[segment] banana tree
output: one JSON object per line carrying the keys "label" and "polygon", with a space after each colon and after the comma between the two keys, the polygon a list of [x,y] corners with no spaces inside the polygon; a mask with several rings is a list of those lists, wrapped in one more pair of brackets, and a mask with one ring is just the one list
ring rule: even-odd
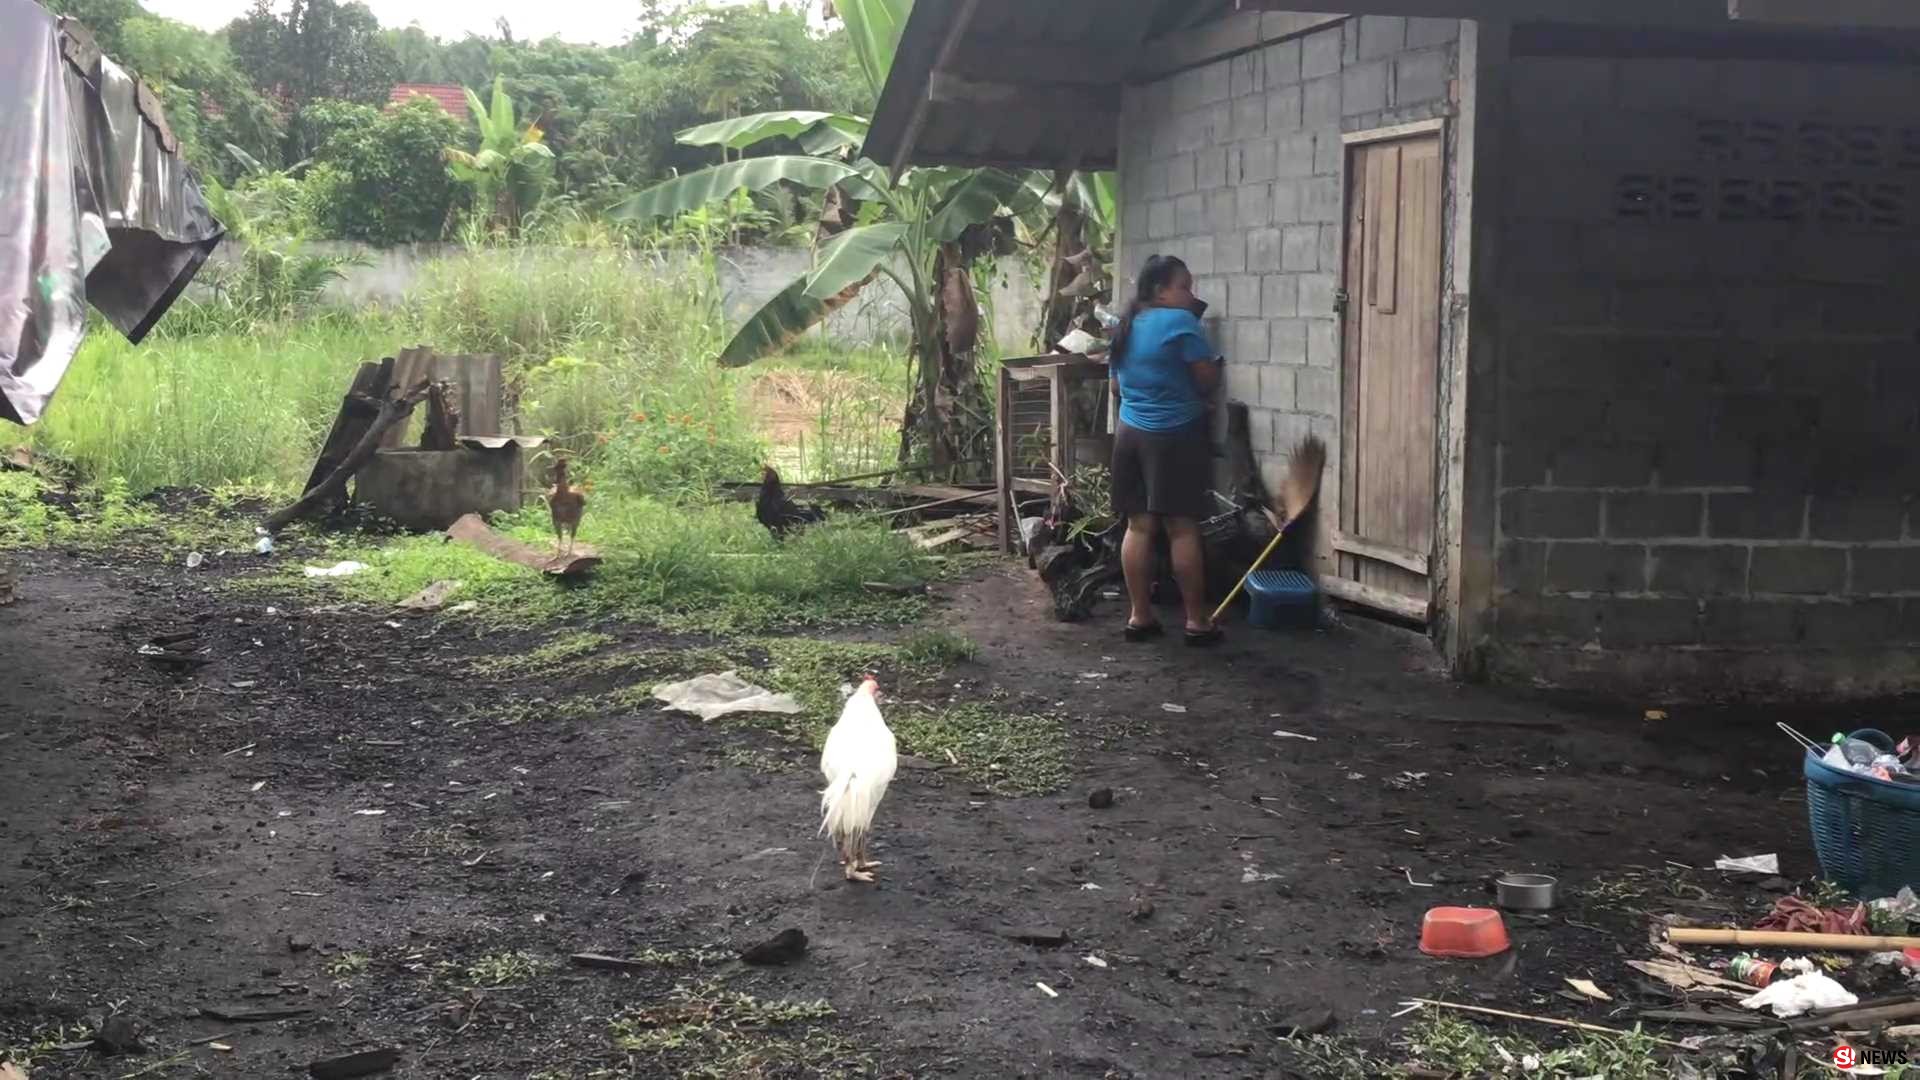
{"label": "banana tree", "polygon": [[920,448],[938,469],[984,459],[993,417],[975,369],[979,311],[968,269],[974,260],[995,249],[1007,229],[994,227],[996,220],[1034,212],[1043,203],[1030,174],[996,169],[913,169],[889,183],[884,168],[848,153],[865,137],[866,120],[842,114],[792,111],[760,114],[708,124],[678,133],[681,143],[744,150],[775,138],[792,140],[811,153],[751,157],[680,176],[643,191],[614,209],[614,216],[629,219],[670,218],[723,199],[740,190],[763,191],[786,183],[825,193],[827,209],[814,265],[748,319],[722,350],[720,363],[735,367],[782,350],[878,280],[898,287],[910,319],[916,375],[914,393],[903,428],[902,460]]}
{"label": "banana tree", "polygon": [[474,90],[463,88],[479,137],[478,149],[471,153],[456,147],[446,147],[442,153],[454,178],[473,187],[475,212],[484,220],[504,225],[516,231],[522,218],[536,208],[552,182],[554,156],[544,142],[544,132],[537,120],[519,127],[512,98],[504,91],[503,80],[496,76],[489,107],[485,107]]}
{"label": "banana tree", "polygon": [[[974,362],[980,319],[970,268],[983,254],[1011,254],[1012,221],[1023,220],[1029,236],[1046,232],[1045,214],[1074,199],[1050,176],[1025,170],[917,168],[890,179],[883,167],[856,154],[869,129],[865,118],[827,112],[783,111],[720,121],[678,133],[680,142],[740,152],[778,138],[795,143],[804,153],[746,158],[673,179],[643,191],[613,211],[628,219],[672,217],[746,189],[754,192],[789,183],[825,193],[814,267],[765,305],[732,337],[719,358],[724,365],[741,365],[784,348],[879,279],[899,288],[909,315],[913,339],[914,390],[902,426],[901,459],[907,462],[919,448],[936,468],[981,467],[990,456],[993,413]],[[844,21],[854,52],[877,97],[884,86],[913,0],[831,0],[825,12]],[[1099,205],[1091,196],[1079,204]]]}

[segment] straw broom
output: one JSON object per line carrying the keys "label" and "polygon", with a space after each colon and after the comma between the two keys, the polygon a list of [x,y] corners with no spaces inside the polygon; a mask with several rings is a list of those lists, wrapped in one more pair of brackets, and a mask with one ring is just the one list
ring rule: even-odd
{"label": "straw broom", "polygon": [[1327,458],[1326,444],[1318,437],[1309,435],[1300,442],[1291,453],[1286,476],[1282,484],[1281,497],[1283,516],[1275,536],[1213,613],[1212,621],[1216,622],[1242,591],[1251,575],[1259,570],[1296,523],[1304,516],[1317,495]]}

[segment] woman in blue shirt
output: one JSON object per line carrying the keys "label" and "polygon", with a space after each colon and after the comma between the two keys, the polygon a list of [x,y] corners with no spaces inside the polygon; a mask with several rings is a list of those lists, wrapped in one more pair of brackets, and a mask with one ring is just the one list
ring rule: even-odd
{"label": "woman in blue shirt", "polygon": [[1156,255],[1148,259],[1139,276],[1137,292],[1113,338],[1109,353],[1110,370],[1121,399],[1112,466],[1113,510],[1128,521],[1121,557],[1132,610],[1124,633],[1127,641],[1143,641],[1163,633],[1151,603],[1156,533],[1163,528],[1169,536],[1174,576],[1184,600],[1187,644],[1201,646],[1219,642],[1222,632],[1213,624],[1205,592],[1204,554],[1198,520],[1206,514],[1213,461],[1206,420],[1209,398],[1220,377],[1220,356],[1207,340],[1196,313],[1192,274],[1179,258]]}

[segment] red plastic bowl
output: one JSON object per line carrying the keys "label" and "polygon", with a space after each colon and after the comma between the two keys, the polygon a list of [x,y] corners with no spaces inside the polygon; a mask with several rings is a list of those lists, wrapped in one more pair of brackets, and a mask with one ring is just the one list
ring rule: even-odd
{"label": "red plastic bowl", "polygon": [[1422,952],[1432,956],[1456,958],[1484,958],[1502,953],[1510,947],[1510,941],[1500,913],[1493,909],[1461,907],[1439,907],[1430,910],[1424,918],[1420,946]]}

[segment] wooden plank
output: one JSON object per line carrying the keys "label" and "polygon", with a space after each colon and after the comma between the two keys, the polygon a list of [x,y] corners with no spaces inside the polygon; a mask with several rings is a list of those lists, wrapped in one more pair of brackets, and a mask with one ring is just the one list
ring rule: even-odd
{"label": "wooden plank", "polygon": [[1347,145],[1367,144],[1441,132],[1447,123],[1444,118],[1430,119],[1366,130],[1343,133],[1342,142]]}
{"label": "wooden plank", "polygon": [[1341,600],[1399,616],[1423,624],[1429,621],[1430,603],[1420,601],[1396,592],[1337,577],[1326,577],[1319,582],[1322,591]]}
{"label": "wooden plank", "polygon": [[529,567],[557,577],[578,577],[602,562],[595,548],[577,543],[571,555],[534,547],[511,537],[495,532],[478,514],[467,514],[447,529],[449,538],[473,547],[497,558]]}
{"label": "wooden plank", "polygon": [[1367,541],[1335,530],[1332,540],[1333,547],[1337,551],[1356,556],[1372,559],[1401,567],[1416,574],[1427,575],[1430,570],[1430,557],[1426,554],[1382,543]]}
{"label": "wooden plank", "polygon": [[997,392],[994,439],[998,529],[997,536],[1000,551],[1004,554],[1013,552],[1011,540],[1013,523],[1014,505],[1010,483],[1012,476],[1012,466],[1009,448],[1009,430],[1012,418],[1012,379],[1007,369],[1003,366],[996,381]]}
{"label": "wooden plank", "polygon": [[1172,74],[1303,34],[1347,19],[1349,14],[1334,14],[1243,10],[1203,25],[1150,38],[1139,50],[1137,61],[1128,72],[1127,81],[1134,83],[1156,81]]}
{"label": "wooden plank", "polygon": [[[902,136],[889,164],[893,176],[900,176],[913,160],[913,151],[926,122],[933,103],[929,94],[916,95]],[[939,48],[927,70],[930,82],[932,75],[948,66],[974,17],[981,0],[960,0],[959,5],[943,37]]]}
{"label": "wooden plank", "polygon": [[387,358],[378,363],[363,363],[356,373],[309,477],[302,489],[303,494],[319,486],[340,464],[358,443],[378,414],[380,405],[393,383],[394,359]]}
{"label": "wooden plank", "polygon": [[1379,193],[1380,220],[1374,234],[1380,245],[1377,264],[1378,306],[1379,313],[1391,315],[1398,310],[1398,290],[1401,245],[1400,208],[1402,197],[1402,155],[1400,146],[1384,146],[1380,148],[1382,188]]}
{"label": "wooden plank", "polygon": [[1098,115],[1115,111],[1111,98],[1097,87],[1075,84],[1038,81],[1030,82],[1007,79],[991,80],[971,79],[936,70],[929,77],[928,94],[932,103],[982,107],[1018,108],[1024,112],[1035,110]]}
{"label": "wooden plank", "polygon": [[[1505,21],[1533,21],[1624,24],[1652,27],[1671,26],[1724,25],[1727,20],[1726,0],[1343,0],[1341,5],[1350,16],[1373,15]],[[1299,0],[1247,0],[1250,9],[1274,11]],[[1901,0],[1849,0],[1843,6],[1896,5]],[[1802,0],[1810,8],[1814,0]]]}
{"label": "wooden plank", "polygon": [[1920,8],[1910,0],[1747,0],[1727,0],[1727,17],[1734,21],[1804,26],[1871,27],[1897,29],[1920,29]]}

